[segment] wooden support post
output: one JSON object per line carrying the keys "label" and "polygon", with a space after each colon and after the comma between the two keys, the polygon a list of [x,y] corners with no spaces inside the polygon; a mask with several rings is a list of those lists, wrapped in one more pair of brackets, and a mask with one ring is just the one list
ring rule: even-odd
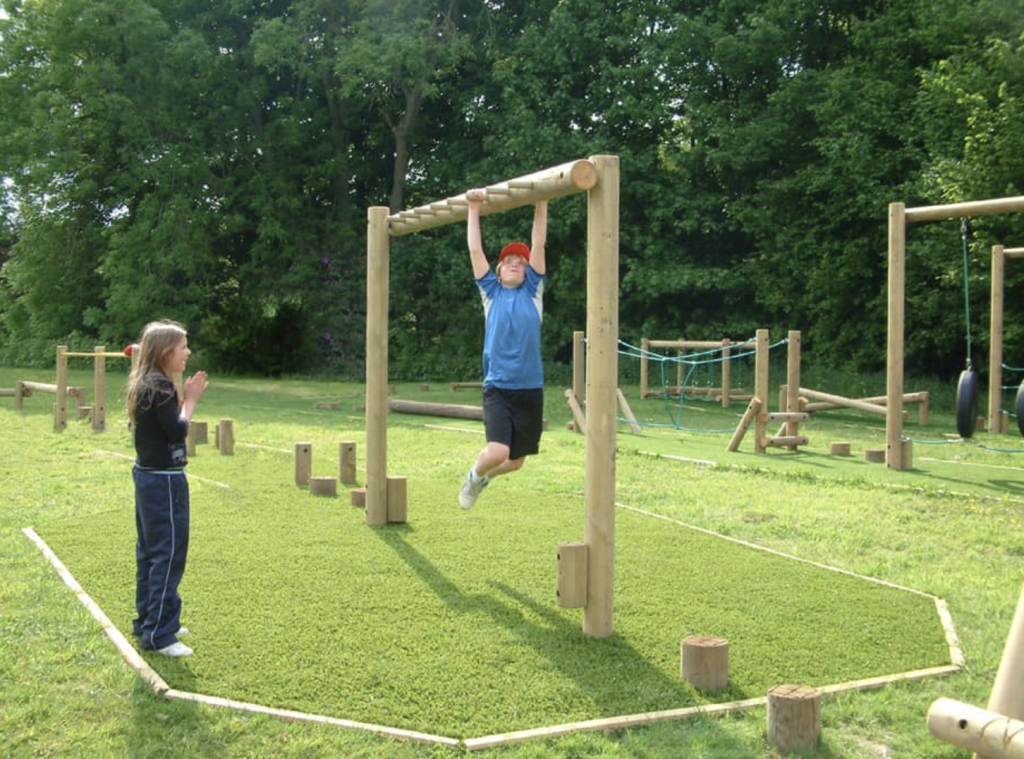
{"label": "wooden support post", "polygon": [[650,342],[648,338],[641,338],[640,376],[640,398],[645,399],[649,394],[649,366],[648,355],[650,348]]}
{"label": "wooden support post", "polygon": [[92,429],[96,432],[104,432],[106,424],[105,401],[105,369],[106,351],[105,346],[99,345],[94,347],[94,382],[92,412]]}
{"label": "wooden support post", "polygon": [[14,408],[19,411],[23,410],[23,400],[26,394],[26,390],[23,381],[15,381],[15,395]]}
{"label": "wooden support post", "polygon": [[343,483],[356,483],[356,478],[357,461],[356,458],[356,443],[349,441],[341,441],[339,444],[339,480]]}
{"label": "wooden support post", "polygon": [[755,397],[751,399],[727,447],[727,451],[734,452],[738,449],[747,430],[755,418],[760,414],[761,403],[759,398]]}
{"label": "wooden support post", "polygon": [[681,678],[700,690],[714,692],[724,689],[728,683],[728,660],[729,644],[725,638],[710,636],[692,636],[683,639],[681,643]]}
{"label": "wooden support post", "polygon": [[[800,331],[792,330],[788,332],[787,369],[787,394],[785,411],[791,414],[797,414],[800,410],[800,401],[799,390],[801,374],[801,348],[802,340]],[[786,420],[786,428],[785,437],[794,438],[799,437],[799,421],[806,421],[806,414],[801,418],[794,417]],[[788,445],[789,451],[797,451],[797,445]]]}
{"label": "wooden support post", "polygon": [[335,497],[337,494],[337,479],[332,476],[312,476],[308,478],[310,494],[318,496],[324,496]]}
{"label": "wooden support post", "polygon": [[935,737],[949,744],[975,752],[975,757],[987,759],[1024,759],[1024,722],[989,710],[985,710],[947,698],[939,698],[931,705],[927,717],[928,730]]}
{"label": "wooden support post", "polygon": [[1003,329],[1005,263],[1004,246],[994,245],[991,252],[991,275],[989,373],[988,424],[990,433],[1000,434],[1000,426],[1002,391]]}
{"label": "wooden support post", "polygon": [[294,480],[296,485],[300,487],[305,487],[309,486],[312,469],[312,444],[307,442],[297,442],[294,446]]}
{"label": "wooden support post", "polygon": [[617,387],[616,392],[619,407],[624,417],[634,433],[638,434],[642,434],[642,430],[633,413],[624,394]]}
{"label": "wooden support post", "polygon": [[59,345],[56,350],[56,382],[54,408],[54,431],[61,431],[67,428],[67,360],[66,356],[67,346]]}
{"label": "wooden support post", "polygon": [[572,389],[567,389],[566,392],[567,405],[573,414],[575,431],[581,434],[586,434],[586,419],[583,411]]}
{"label": "wooden support post", "polygon": [[407,481],[405,477],[393,476],[387,476],[386,491],[387,501],[386,514],[388,523],[405,523],[407,519]]}
{"label": "wooden support post", "polygon": [[1020,720],[1024,720],[1024,590],[1022,590],[1008,634],[988,705],[989,710]]}
{"label": "wooden support post", "polygon": [[889,469],[904,470],[901,440],[903,431],[902,400],[904,389],[905,337],[905,270],[906,248],[906,209],[904,203],[890,203],[889,209],[888,254],[888,329],[887,352],[886,449],[887,453],[886,462]]}
{"label": "wooden support post", "polygon": [[388,279],[390,247],[388,229],[388,207],[368,208],[367,267],[366,393],[366,525],[383,526],[387,521],[387,495],[386,491],[387,457],[388,302],[389,296]]}
{"label": "wooden support post", "polygon": [[777,747],[781,753],[813,750],[817,746],[821,726],[820,703],[820,692],[815,688],[809,686],[788,684],[774,687],[768,691],[767,714],[767,733],[769,741]]}
{"label": "wooden support post", "polygon": [[769,346],[769,331],[765,329],[757,329],[756,335],[755,384],[755,396],[766,401],[761,412],[755,416],[755,453],[759,454],[766,453],[767,421],[763,412],[767,411],[767,400],[769,396],[769,367],[770,363]]}
{"label": "wooden support post", "polygon": [[721,365],[722,391],[721,404],[723,408],[728,408],[730,404],[731,370],[731,362],[730,358],[731,354],[731,340],[727,339],[722,340],[723,347],[722,356],[723,360]]}
{"label": "wooden support post", "polygon": [[234,442],[233,419],[221,419],[218,425],[218,446],[219,450],[222,455],[234,455]]}
{"label": "wooden support post", "polygon": [[557,559],[557,584],[556,593],[558,605],[564,608],[581,608],[587,605],[587,546],[581,542],[564,542],[558,544]]}
{"label": "wooden support post", "polygon": [[582,626],[584,634],[600,638],[613,635],[613,599],[614,595],[616,402],[619,308],[619,158],[613,155],[600,155],[590,158],[597,169],[597,181],[588,192],[587,259],[587,334],[586,389],[587,411],[584,497],[585,513],[584,536],[588,558],[588,591]]}
{"label": "wooden support post", "polygon": [[572,389],[574,396],[578,399],[584,398],[585,388],[585,376],[586,356],[585,333],[582,331],[575,331],[573,337],[573,374]]}

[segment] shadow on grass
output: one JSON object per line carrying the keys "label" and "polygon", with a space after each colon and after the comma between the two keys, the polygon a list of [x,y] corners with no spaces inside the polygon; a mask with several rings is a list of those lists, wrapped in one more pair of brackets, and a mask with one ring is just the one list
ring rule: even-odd
{"label": "shadow on grass", "polygon": [[[405,539],[414,529],[407,525],[391,525],[373,533],[393,551],[440,600],[459,614],[485,614],[523,646],[527,647],[567,680],[574,682],[578,690],[593,706],[593,718],[675,709],[748,698],[749,694],[731,685],[709,698],[681,680],[668,677],[622,636],[615,634],[601,640],[584,634],[579,623],[555,609],[539,603],[505,583],[488,580],[486,584],[496,592],[467,594],[444,575],[430,559]],[[528,688],[524,685],[524,695],[528,696]]]}

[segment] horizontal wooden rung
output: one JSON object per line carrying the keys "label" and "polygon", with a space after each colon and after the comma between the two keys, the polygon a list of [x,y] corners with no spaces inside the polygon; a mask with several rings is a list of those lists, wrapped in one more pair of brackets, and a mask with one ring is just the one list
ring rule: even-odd
{"label": "horizontal wooden rung", "polygon": [[804,422],[809,420],[810,416],[807,412],[772,412],[767,414],[767,420],[771,421],[788,422],[792,421],[799,422]]}
{"label": "horizontal wooden rung", "polygon": [[767,438],[766,443],[767,446],[775,446],[777,447],[799,445],[808,445],[808,438],[805,436],[778,436]]}

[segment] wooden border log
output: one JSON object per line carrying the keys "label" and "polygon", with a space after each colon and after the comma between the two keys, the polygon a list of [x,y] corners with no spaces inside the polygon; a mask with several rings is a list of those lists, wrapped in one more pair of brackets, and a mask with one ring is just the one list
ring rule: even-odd
{"label": "wooden border log", "polygon": [[387,401],[388,410],[408,414],[433,416],[483,421],[483,408],[476,406],[396,399],[392,398]]}
{"label": "wooden border log", "polygon": [[[485,187],[485,197],[480,210],[481,216],[534,204],[539,201],[563,196],[592,189],[597,184],[598,172],[592,160],[580,159],[514,179]],[[400,236],[466,220],[468,205],[465,193],[387,216],[389,235]]]}
{"label": "wooden border log", "polygon": [[927,717],[928,730],[935,737],[949,744],[973,751],[980,757],[987,759],[1024,759],[1024,722],[947,698],[939,698],[931,705]]}

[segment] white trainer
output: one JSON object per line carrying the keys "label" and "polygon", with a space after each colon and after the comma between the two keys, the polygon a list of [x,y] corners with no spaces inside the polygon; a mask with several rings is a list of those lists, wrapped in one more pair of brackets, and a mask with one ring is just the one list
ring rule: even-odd
{"label": "white trainer", "polygon": [[193,649],[192,649],[179,641],[173,643],[157,650],[157,653],[171,657],[179,657],[188,656],[193,654]]}
{"label": "white trainer", "polygon": [[486,477],[474,481],[471,472],[467,474],[460,490],[459,497],[460,507],[465,510],[470,508],[474,505],[482,491],[489,483],[489,479]]}

